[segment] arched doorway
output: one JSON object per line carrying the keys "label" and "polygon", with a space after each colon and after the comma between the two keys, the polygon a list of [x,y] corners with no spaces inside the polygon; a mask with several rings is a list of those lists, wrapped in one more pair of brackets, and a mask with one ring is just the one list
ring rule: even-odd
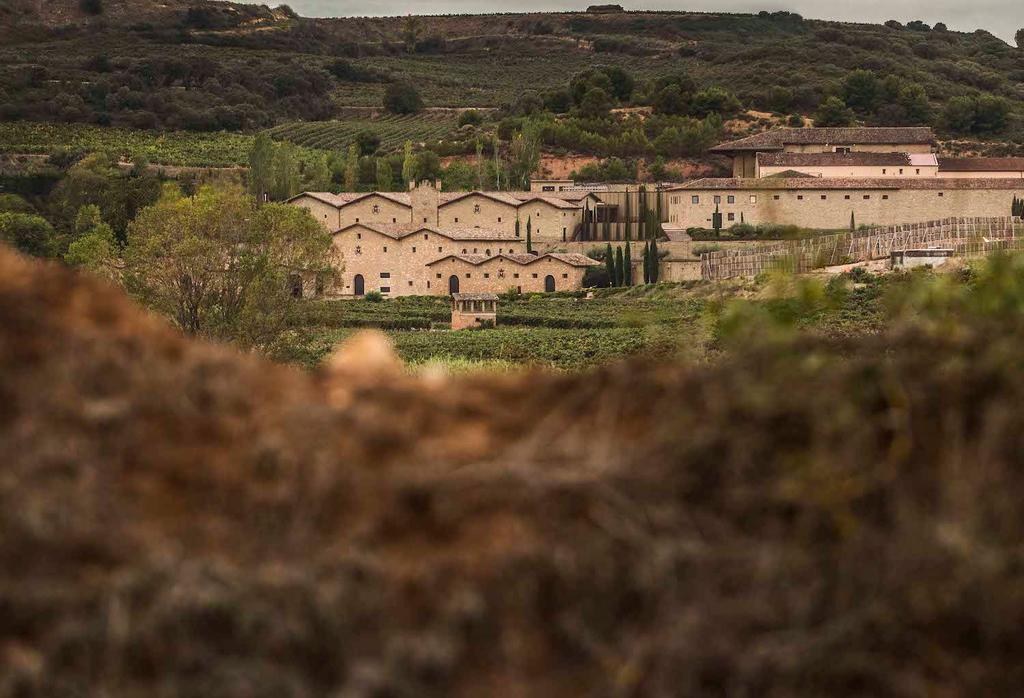
{"label": "arched doorway", "polygon": [[361,274],[357,274],[353,279],[354,295],[359,296],[364,295],[365,289],[364,278]]}
{"label": "arched doorway", "polygon": [[451,294],[458,293],[460,288],[459,279],[457,275],[450,275],[448,282],[449,293]]}
{"label": "arched doorway", "polygon": [[555,278],[551,275],[547,275],[544,280],[545,288],[545,292],[555,292]]}

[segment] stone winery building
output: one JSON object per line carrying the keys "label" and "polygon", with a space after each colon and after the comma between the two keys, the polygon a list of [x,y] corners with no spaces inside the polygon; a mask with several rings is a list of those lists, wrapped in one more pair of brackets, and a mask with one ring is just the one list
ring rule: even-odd
{"label": "stone winery building", "polygon": [[[439,183],[424,182],[410,186],[409,192],[328,193],[304,192],[288,202],[306,209],[333,234],[333,244],[344,264],[334,288],[324,290],[329,295],[359,297],[373,290],[387,296],[418,295],[443,295],[456,292],[555,291],[581,288],[585,268],[597,263],[579,254],[540,253],[574,237],[582,220],[585,197],[548,195],[535,192],[441,192]],[[528,229],[534,253],[527,252]]]}
{"label": "stone winery building", "polygon": [[711,228],[717,211],[724,229],[741,222],[752,224],[790,224],[810,229],[844,229],[854,225],[892,225],[955,217],[1009,216],[1014,198],[1024,197],[1024,158],[946,158],[935,155],[935,140],[930,128],[794,128],[778,129],[722,144],[711,150],[733,158],[733,177],[697,179],[668,189],[668,229]]}

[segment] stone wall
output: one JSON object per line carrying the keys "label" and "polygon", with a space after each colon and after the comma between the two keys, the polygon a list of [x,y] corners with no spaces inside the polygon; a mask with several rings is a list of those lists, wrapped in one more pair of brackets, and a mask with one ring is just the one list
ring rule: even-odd
{"label": "stone wall", "polygon": [[477,265],[455,258],[444,259],[429,266],[432,281],[431,293],[442,295],[448,294],[450,276],[456,276],[459,280],[459,293],[503,293],[511,289],[526,292],[545,292],[545,277],[553,277],[556,291],[577,290],[581,288],[585,268],[573,266],[563,261],[551,258],[543,258],[529,264],[520,264],[506,258],[496,257]]}

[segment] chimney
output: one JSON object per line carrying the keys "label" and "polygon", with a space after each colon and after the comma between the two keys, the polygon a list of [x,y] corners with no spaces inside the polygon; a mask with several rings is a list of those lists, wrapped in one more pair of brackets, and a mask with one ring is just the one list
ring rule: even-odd
{"label": "chimney", "polygon": [[412,223],[416,226],[427,226],[436,227],[438,223],[439,186],[434,186],[429,180],[424,180],[410,190],[410,195],[412,210]]}

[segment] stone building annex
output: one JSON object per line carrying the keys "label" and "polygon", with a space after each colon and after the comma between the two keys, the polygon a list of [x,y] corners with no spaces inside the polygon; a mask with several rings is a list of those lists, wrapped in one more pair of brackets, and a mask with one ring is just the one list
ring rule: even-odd
{"label": "stone building annex", "polygon": [[732,157],[734,176],[727,178],[706,178],[685,183],[668,190],[668,228],[712,228],[714,212],[721,212],[723,228],[740,222],[790,224],[810,229],[839,229],[862,225],[893,225],[956,217],[1009,216],[1014,198],[1024,196],[1024,158],[948,158],[937,156],[935,139],[930,127],[788,128],[778,129],[722,144],[711,151]]}

